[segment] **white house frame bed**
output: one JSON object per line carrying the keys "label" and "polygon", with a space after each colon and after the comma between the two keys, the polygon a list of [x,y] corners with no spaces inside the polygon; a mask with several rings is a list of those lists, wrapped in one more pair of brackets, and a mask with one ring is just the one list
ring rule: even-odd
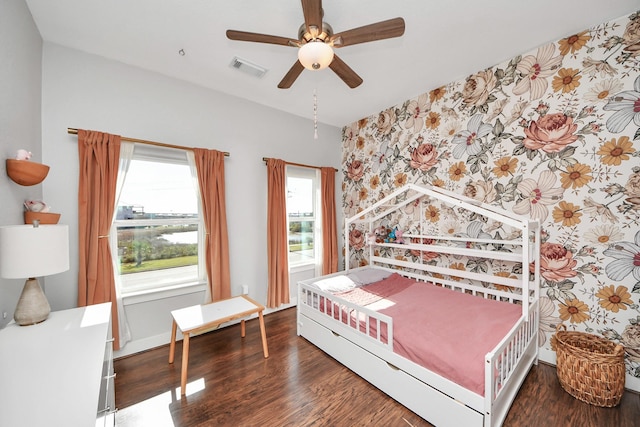
{"label": "white house frame bed", "polygon": [[[298,282],[298,334],[315,345],[397,401],[436,426],[498,426],[502,424],[521,385],[538,356],[538,318],[540,233],[537,222],[441,189],[408,184],[361,212],[345,221],[346,271]],[[355,304],[319,285],[355,275],[361,276],[383,271],[392,272],[419,282],[420,286],[436,286],[491,301],[517,305],[514,325],[484,357],[484,391],[473,391],[437,372],[398,354],[394,349],[394,319],[374,309]],[[484,223],[498,223],[511,230],[512,239],[489,238],[483,233],[429,235],[434,227],[424,219],[425,206],[435,203],[468,214],[465,218],[481,218]],[[368,253],[369,266],[349,270],[349,233],[356,228],[369,235],[382,223],[392,228],[388,218],[397,220],[412,211],[410,204],[421,209],[403,238],[404,244],[370,241],[365,248],[356,248]],[[496,275],[491,271],[464,271],[426,261],[421,256],[407,260],[408,251],[420,254],[428,251],[457,259],[486,260],[490,263],[507,264],[514,266],[510,271],[521,274]],[[460,342],[460,351],[465,351],[464,342]]]}

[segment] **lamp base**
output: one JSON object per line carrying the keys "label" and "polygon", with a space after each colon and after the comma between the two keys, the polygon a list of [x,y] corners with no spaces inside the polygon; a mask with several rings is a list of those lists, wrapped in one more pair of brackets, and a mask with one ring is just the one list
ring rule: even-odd
{"label": "lamp base", "polygon": [[14,319],[17,324],[21,326],[33,325],[41,322],[47,319],[50,312],[50,306],[36,278],[30,278],[26,281],[14,313]]}

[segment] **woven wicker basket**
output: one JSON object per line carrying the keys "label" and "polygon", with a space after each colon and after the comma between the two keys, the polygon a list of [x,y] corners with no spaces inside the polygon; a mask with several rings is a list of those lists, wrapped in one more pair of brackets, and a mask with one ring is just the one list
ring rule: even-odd
{"label": "woven wicker basket", "polygon": [[618,405],[624,392],[625,378],[624,350],[623,346],[595,335],[582,332],[567,332],[564,324],[559,324],[551,341],[552,347],[557,352],[557,374],[562,388],[571,395],[580,400],[593,405],[604,407],[612,407]]}

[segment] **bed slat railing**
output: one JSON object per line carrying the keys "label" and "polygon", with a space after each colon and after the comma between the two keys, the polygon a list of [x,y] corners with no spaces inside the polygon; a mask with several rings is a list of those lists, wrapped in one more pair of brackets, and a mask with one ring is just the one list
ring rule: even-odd
{"label": "bed slat railing", "polygon": [[[455,291],[468,293],[485,298],[521,304],[523,299],[522,295],[518,293],[507,292],[482,286],[481,283],[476,284],[459,281],[449,280],[442,278],[430,276],[426,277],[423,274],[400,270],[392,270],[399,274],[419,281],[436,283]],[[372,265],[383,267],[390,266],[396,266],[407,267],[408,262],[379,257],[373,257],[372,261]],[[428,272],[432,271],[431,265],[423,264],[412,264],[412,268],[418,270]],[[508,282],[515,288],[520,289],[522,285],[519,280],[512,279]],[[502,278],[497,276],[492,276],[491,281],[497,283]],[[459,272],[459,270],[449,269],[453,272]]]}
{"label": "bed slat railing", "polygon": [[[489,259],[494,259],[506,261],[519,262],[522,260],[523,256],[521,252],[517,251],[508,252],[504,251],[494,251],[482,249],[457,247],[455,246],[445,246],[433,244],[421,243],[375,243],[375,246],[382,247],[406,250],[429,251],[434,251],[440,253],[445,253],[455,255],[480,258]],[[404,234],[403,239],[417,238],[415,236]]]}
{"label": "bed slat railing", "polygon": [[[393,265],[404,268],[418,268],[428,272],[474,280],[479,282],[486,281],[489,279],[487,275],[461,270],[451,269],[453,268],[440,267],[428,264],[416,264],[412,262],[374,256],[371,261],[372,263]],[[520,280],[507,278],[498,276],[490,276],[490,282],[515,288],[522,288],[522,283]]]}
{"label": "bed slat railing", "polygon": [[479,287],[479,285],[470,284],[449,280],[443,278],[429,277],[420,274],[404,271],[394,271],[403,276],[408,277],[420,282],[428,283],[432,283],[457,292],[465,293],[484,298],[489,299],[518,304],[522,301],[522,296],[519,294],[511,293],[483,287]]}
{"label": "bed slat railing", "polygon": [[349,302],[338,297],[303,283],[299,283],[299,307],[306,316],[321,323],[328,317],[333,319],[334,332],[339,334],[347,331],[362,337],[363,339],[393,351],[393,321],[391,317]]}
{"label": "bed slat railing", "polygon": [[[499,398],[501,393],[506,385],[519,362],[531,345],[537,346],[537,332],[538,312],[537,303],[531,307],[531,309],[527,318],[521,318],[504,340],[497,345],[493,352],[489,353],[485,358],[486,368],[485,372],[486,382],[485,396],[492,396],[488,401],[492,402]],[[531,342],[535,339],[536,342]]]}

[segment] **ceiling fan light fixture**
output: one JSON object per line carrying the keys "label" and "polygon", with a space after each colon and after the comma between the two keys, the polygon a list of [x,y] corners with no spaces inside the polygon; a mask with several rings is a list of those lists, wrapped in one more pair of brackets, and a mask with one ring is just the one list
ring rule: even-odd
{"label": "ceiling fan light fixture", "polygon": [[272,35],[233,30],[226,30],[227,38],[231,40],[271,44],[298,48],[298,58],[276,86],[281,89],[289,89],[304,70],[319,70],[329,67],[348,86],[353,89],[359,86],[363,82],[362,78],[343,61],[338,55],[334,55],[333,48],[338,48],[403,36],[405,29],[405,23],[403,18],[399,17],[366,25],[337,33],[334,33],[330,25],[323,21],[324,12],[322,6],[322,0],[302,0],[301,4],[304,18],[304,23],[298,28],[298,40]]}
{"label": "ceiling fan light fixture", "polygon": [[334,55],[333,48],[321,40],[315,40],[307,43],[300,47],[298,51],[298,58],[300,62],[306,69],[313,70],[320,70],[328,67],[332,62]]}

